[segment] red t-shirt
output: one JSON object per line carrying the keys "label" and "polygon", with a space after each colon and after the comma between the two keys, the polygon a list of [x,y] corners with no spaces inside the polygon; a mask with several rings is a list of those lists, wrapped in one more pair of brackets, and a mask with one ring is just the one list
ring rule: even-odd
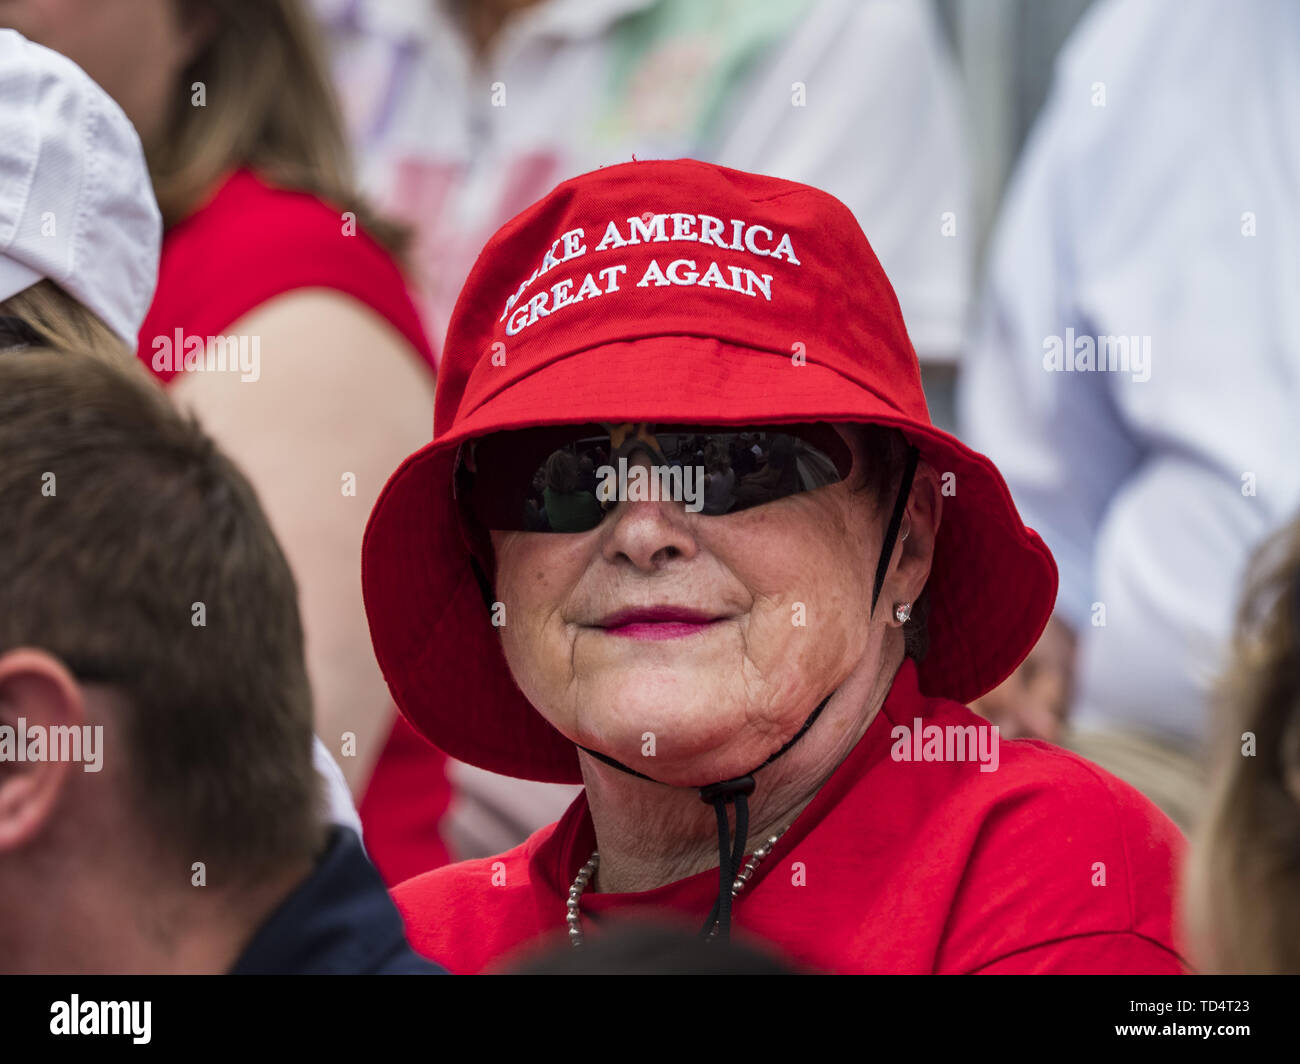
{"label": "red t-shirt", "polygon": [[[401,272],[392,255],[361,231],[346,236],[342,214],[311,194],[272,187],[246,168],[232,173],[205,204],[167,231],[164,237],[155,299],[140,330],[138,356],[165,383],[173,380],[188,337],[219,336],[243,316],[274,297],[299,289],[329,289],[349,295],[388,321],[432,370],[434,358]],[[451,799],[445,756],[398,717],[359,808],[369,854],[388,884],[444,864],[450,859],[438,827]]]}
{"label": "red t-shirt", "polygon": [[[894,761],[895,726],[988,726],[966,706],[920,694],[914,663],[905,661],[882,708],[858,744],[783,836],[734,903],[732,926],[738,942],[745,932],[769,941],[797,964],[830,973],[1177,973],[1183,970],[1173,933],[1174,892],[1185,843],[1176,826],[1141,794],[1096,766],[1056,746],[1031,739],[1001,742],[997,770],[984,772],[976,761]],[[596,844],[584,793],[560,820],[500,857],[453,864],[404,883],[393,891],[414,948],[458,973],[479,973],[545,933],[564,943],[567,891]],[[583,895],[584,935],[598,935],[597,921],[664,909],[701,926],[717,895],[717,868],[643,893]]]}

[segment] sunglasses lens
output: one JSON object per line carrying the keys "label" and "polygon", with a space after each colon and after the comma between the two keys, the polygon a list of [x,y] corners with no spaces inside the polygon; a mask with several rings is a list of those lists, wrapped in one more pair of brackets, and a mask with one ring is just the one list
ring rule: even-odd
{"label": "sunglasses lens", "polygon": [[463,467],[458,491],[466,496],[481,526],[501,531],[584,532],[595,528],[620,500],[671,500],[683,503],[688,510],[715,517],[733,513],[837,482],[847,477],[853,460],[843,440],[829,425],[819,424],[748,430],[668,425],[554,427],[496,434],[476,442],[471,460]]}

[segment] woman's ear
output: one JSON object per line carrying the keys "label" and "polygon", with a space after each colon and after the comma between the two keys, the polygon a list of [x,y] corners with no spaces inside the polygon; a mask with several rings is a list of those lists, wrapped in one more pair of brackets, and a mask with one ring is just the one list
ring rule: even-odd
{"label": "woman's ear", "polygon": [[927,463],[921,460],[917,467],[903,521],[895,547],[894,570],[886,584],[890,601],[913,603],[919,598],[929,578],[937,535],[942,518],[942,494],[938,473]]}

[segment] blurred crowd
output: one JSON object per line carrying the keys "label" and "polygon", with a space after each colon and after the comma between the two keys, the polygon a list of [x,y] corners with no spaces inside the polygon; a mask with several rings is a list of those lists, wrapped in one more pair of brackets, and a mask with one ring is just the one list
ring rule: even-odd
{"label": "blurred crowd", "polygon": [[[982,59],[954,29],[971,11],[914,0],[0,0],[0,497],[0,685],[0,716],[58,719],[59,700],[85,699],[140,760],[96,778],[0,767],[0,968],[12,971],[434,971],[409,946],[385,889],[448,864],[507,852],[564,816],[581,788],[495,774],[436,748],[399,710],[373,652],[359,567],[367,521],[394,469],[429,441],[449,322],[481,250],[495,233],[566,179],[626,161],[687,158],[815,186],[851,210],[893,286],[935,422],[998,466],[1019,514],[1050,548],[1060,579],[1052,617],[1020,667],[971,706],[1003,736],[1067,748],[1137,789],[1194,841],[1177,880],[1187,968],[1205,971],[1300,971],[1300,573],[1300,7],[1273,1],[1097,0],[1069,33],[987,235],[977,219],[970,69]],[[837,477],[822,454],[789,436],[738,426],[734,437],[690,431],[658,444],[671,463],[703,466],[703,514],[735,512]],[[521,529],[579,531],[600,520],[609,438],[556,449],[529,480]],[[114,932],[77,938],[19,898],[53,899]],[[631,942],[644,965],[708,965],[687,951]],[[352,953],[297,924],[363,927],[366,947]],[[206,933],[169,951],[165,915],[175,909]],[[330,862],[351,900],[301,893]],[[139,928],[135,898],[156,897],[160,926]],[[175,605],[207,623],[172,629]],[[57,494],[28,489],[57,466]],[[199,903],[189,888],[200,875],[218,886]],[[205,855],[176,879],[174,853]],[[128,858],[111,840],[139,839]]]}

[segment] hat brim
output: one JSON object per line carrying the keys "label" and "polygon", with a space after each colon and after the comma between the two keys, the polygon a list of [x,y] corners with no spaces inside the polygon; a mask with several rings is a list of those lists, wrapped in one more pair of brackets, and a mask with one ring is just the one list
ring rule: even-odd
{"label": "hat brim", "polygon": [[668,421],[741,425],[807,421],[876,423],[900,429],[953,490],[946,493],[930,579],[929,652],[918,668],[923,692],[968,703],[995,687],[1016,668],[1035,644],[1053,609],[1057,586],[1056,564],[1040,538],[1022,523],[1001,476],[991,462],[946,433],[897,409],[856,381],[811,360],[796,366],[790,357],[693,336],[661,336],[590,348],[554,361],[485,396],[473,410],[458,411],[454,429],[408,458],[386,485],[370,518],[363,547],[363,587],[376,656],[399,708],[419,731],[454,758],[506,775],[548,782],[581,782],[575,746],[534,709],[515,686],[474,574],[451,487],[460,442],[493,432],[546,424],[597,421]]}
{"label": "hat brim", "polygon": [[43,280],[43,275],[13,258],[0,254],[0,303]]}

